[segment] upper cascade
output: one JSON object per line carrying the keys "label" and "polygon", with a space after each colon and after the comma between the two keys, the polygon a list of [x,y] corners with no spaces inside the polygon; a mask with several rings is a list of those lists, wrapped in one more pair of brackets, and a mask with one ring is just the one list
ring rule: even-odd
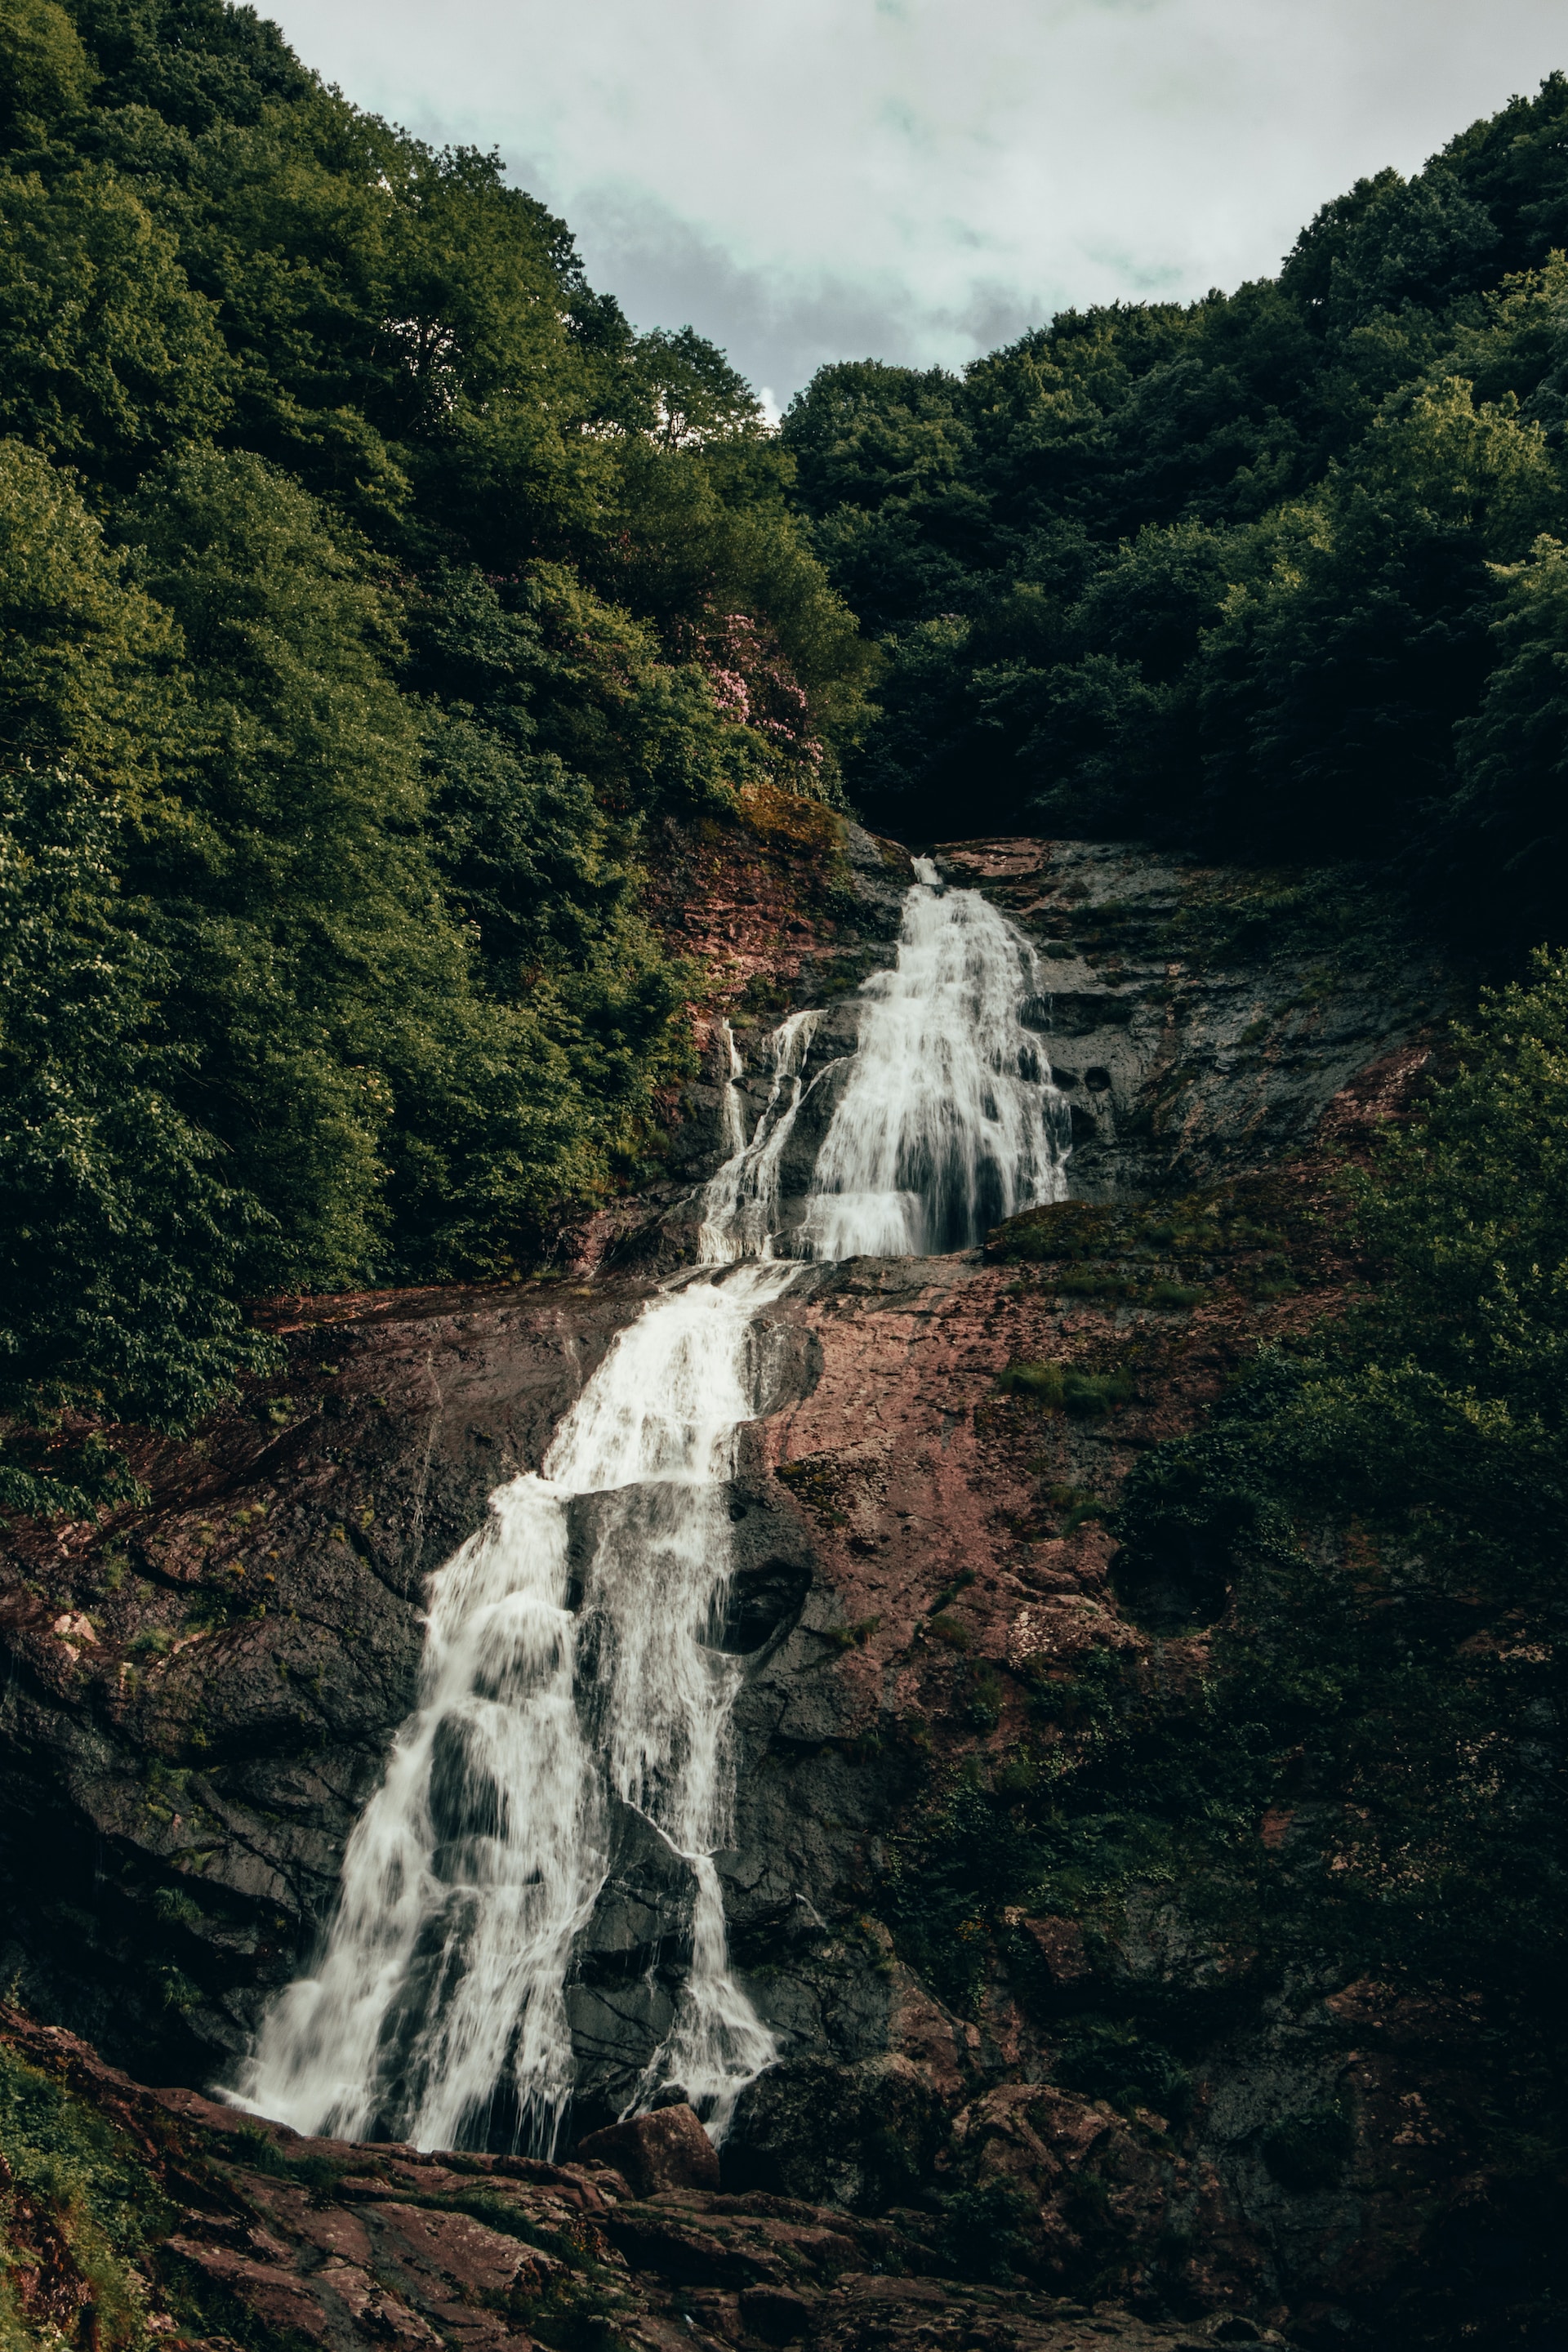
{"label": "upper cascade", "polygon": [[[1065,1197],[1070,1108],[1054,1084],[1039,1039],[1022,1024],[1022,1009],[1045,992],[1037,955],[1024,936],[977,890],[945,889],[931,860],[914,860],[918,880],[906,898],[896,966],[868,980],[860,992],[857,1050],[811,1067],[821,1013],[795,1013],[772,1036],[773,1088],[750,1140],[733,1152],[705,1190],[699,1250],[707,1263],[779,1255],[835,1260],[858,1255],[924,1255],[975,1245],[994,1224],[1023,1209]],[[808,1096],[832,1087],[837,1096],[797,1223],[785,1223],[780,1181],[785,1148]],[[734,1134],[739,1111],[733,1041],[725,1101],[726,1134]]]}
{"label": "upper cascade", "polygon": [[[922,1254],[972,1244],[1000,1217],[1063,1194],[1070,1129],[1066,1106],[1020,1013],[1041,981],[1030,946],[976,891],[942,891],[934,866],[918,860],[895,966],[860,992],[858,1047],[811,1068],[824,1014],[797,1012],[773,1035],[771,1093],[747,1142],[731,1038],[724,1117],[731,1154],[704,1192],[699,1270],[682,1270],[617,1337],[558,1431],[542,1466],[495,1491],[488,1521],[432,1579],[420,1692],[346,1850],[339,1904],[314,1967],[273,2003],[232,2099],[306,2132],[387,2133],[432,2147],[502,2138],[552,2154],[572,2107],[580,1954],[628,1825],[653,1839],[688,1888],[676,1940],[689,1955],[673,2000],[647,1976],[649,2050],[627,2111],[672,2092],[689,2098],[721,2141],[741,2095],[779,2052],[731,1967],[716,1856],[731,1842],[735,1783],[731,1718],[744,1667],[718,1643],[734,1564],[727,1496],[740,1427],[767,1410],[766,1315],[801,1270],[790,1259]],[[806,1192],[786,1230],[780,1173],[797,1116],[819,1087],[836,1097]],[[573,1541],[586,1560],[574,1598]]]}

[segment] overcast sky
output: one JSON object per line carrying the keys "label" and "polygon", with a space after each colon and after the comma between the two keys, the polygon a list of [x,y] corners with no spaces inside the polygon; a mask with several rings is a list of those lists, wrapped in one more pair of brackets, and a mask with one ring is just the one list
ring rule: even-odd
{"label": "overcast sky", "polygon": [[616,293],[638,326],[696,324],[779,406],[826,359],[866,356],[955,366],[1069,304],[1118,298],[1186,297],[1275,269],[1305,219],[1357,177],[1391,163],[1408,173],[1458,130],[1568,63],[1567,0],[263,0],[307,61],[355,100],[429,139],[499,146],[513,177],[568,218],[595,285]]}

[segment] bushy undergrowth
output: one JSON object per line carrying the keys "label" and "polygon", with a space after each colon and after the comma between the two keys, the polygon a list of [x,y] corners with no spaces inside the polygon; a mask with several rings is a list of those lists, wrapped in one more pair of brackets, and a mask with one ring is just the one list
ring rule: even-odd
{"label": "bushy undergrowth", "polygon": [[[1031,1691],[1036,1733],[991,1774],[975,1768],[939,1789],[895,1860],[888,1891],[900,1943],[952,2003],[972,2013],[994,1960],[1060,2025],[1064,2078],[1094,2095],[1180,2110],[1184,2064],[1258,1988],[1306,1998],[1360,1977],[1465,2002],[1494,2084],[1481,2131],[1507,2164],[1539,2165],[1563,2130],[1555,2080],[1568,1923],[1563,1761],[1563,1568],[1568,1534],[1568,959],[1541,956],[1530,982],[1491,996],[1455,1041],[1456,1066],[1407,1131],[1389,1134],[1370,1173],[1347,1180],[1358,1246],[1376,1276],[1341,1317],[1291,1347],[1261,1349],[1193,1434],[1151,1447],[1127,1478],[1115,1520],[1118,1587],[1135,1597],[1142,1580],[1215,1593],[1207,1669],[1177,1676],[1101,1652]],[[1184,1954],[1108,1996],[1103,1974],[1061,1990],[1007,1914],[1076,1918],[1096,1953],[1123,1947],[1149,1901],[1173,1906]],[[1325,2180],[1343,2156],[1344,2123],[1326,2108],[1279,2131],[1264,2153],[1276,2177],[1301,2188]]]}
{"label": "bushy undergrowth", "polygon": [[[0,2046],[0,2152],[5,2169],[0,2183],[0,2343],[6,2352],[27,2352],[42,2342],[80,2346],[100,2352],[148,2345],[146,2280],[134,2259],[174,2218],[133,2148],[100,2116],[55,2080]],[[33,2273],[33,2292],[24,2300],[18,2273]]]}

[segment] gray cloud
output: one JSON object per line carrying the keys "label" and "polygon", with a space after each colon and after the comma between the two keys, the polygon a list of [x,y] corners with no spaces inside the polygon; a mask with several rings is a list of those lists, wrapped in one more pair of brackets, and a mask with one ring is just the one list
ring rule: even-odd
{"label": "gray cloud", "polygon": [[782,273],[740,262],[715,238],[702,234],[655,200],[589,189],[569,213],[592,281],[615,289],[637,325],[688,320],[725,348],[733,362],[781,408],[820,365],[836,359],[869,356],[919,366],[992,348],[1025,331],[1052,304],[1025,299],[1013,287],[976,283],[958,310],[922,306],[910,286],[890,274],[858,276],[836,270]]}
{"label": "gray cloud", "polygon": [[1568,61],[1568,24],[1555,0],[671,0],[659,11],[638,0],[287,0],[279,16],[303,57],[355,98],[427,136],[499,144],[516,178],[569,218],[595,282],[616,293],[638,324],[693,322],[782,404],[824,359],[867,355],[955,365],[1070,302],[1190,295],[1274,269],[1305,218],[1357,176],[1392,163],[1409,172],[1457,131]]}

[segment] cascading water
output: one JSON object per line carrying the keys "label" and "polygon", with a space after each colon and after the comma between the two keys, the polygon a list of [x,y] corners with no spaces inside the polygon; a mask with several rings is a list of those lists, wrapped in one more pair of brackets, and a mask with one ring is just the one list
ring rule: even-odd
{"label": "cascading water", "polygon": [[[773,1064],[773,1087],[750,1144],[740,1135],[734,1150],[705,1189],[698,1252],[703,1263],[729,1263],[750,1256],[772,1258],[778,1208],[781,1160],[805,1091],[805,1066],[821,1013],[811,1010],[790,1015],[769,1040]],[[744,1073],[735,1070],[724,1092],[727,1135],[731,1111],[738,1121],[740,1114],[735,1077]],[[739,1061],[731,1039],[731,1056]]]}
{"label": "cascading water", "polygon": [[700,1246],[705,1258],[787,1255],[835,1260],[855,1255],[921,1255],[973,1245],[997,1223],[1025,1208],[1065,1196],[1071,1109],[1054,1085],[1039,1040],[1022,1025],[1020,1009],[1044,992],[1039,961],[1028,941],[977,891],[943,889],[932,862],[916,859],[917,885],[907,895],[896,967],[865,982],[858,1046],[817,1159],[803,1222],[793,1234],[779,1234],[780,1159],[807,1094],[843,1067],[841,1059],[812,1072],[808,1064],[821,1014],[795,1013],[773,1035],[773,1088],[750,1142],[731,1155],[706,1190]]}
{"label": "cascading water", "polygon": [[[733,1039],[724,1104],[731,1156],[703,1192],[700,1253],[713,1273],[680,1278],[621,1332],[559,1430],[542,1467],[497,1490],[486,1525],[432,1579],[419,1697],[345,1853],[341,1900],[316,1973],[291,1985],[269,2011],[233,2101],[306,2132],[361,2138],[380,2130],[429,2147],[486,2140],[501,2108],[520,2142],[551,2154],[574,2093],[573,2053],[565,1995],[573,1958],[610,1871],[610,1800],[635,1809],[689,1866],[693,1884],[690,1963],[672,2025],[636,2085],[632,2107],[678,2084],[721,2140],[740,2091],[775,2058],[776,2047],[731,1970],[715,1853],[730,1842],[734,1783],[729,1723],[743,1668],[711,1643],[732,1568],[727,1496],[740,1426],[763,1410],[764,1313],[799,1270],[774,1258],[782,1155],[806,1095],[834,1069],[808,1070],[820,1013],[804,1013],[773,1034],[772,1092],[749,1144],[743,1137]],[[895,969],[866,983],[859,1042],[819,1154],[803,1224],[785,1242],[793,1255],[919,1255],[973,1243],[997,1218],[1064,1192],[1068,1114],[1018,1008],[1040,985],[1029,946],[976,892],[941,892],[935,869],[918,861]],[[600,1496],[579,1612],[569,1608],[571,1512]]]}
{"label": "cascading water", "polygon": [[[671,1290],[619,1335],[558,1433],[542,1468],[499,1489],[486,1524],[433,1579],[419,1706],[396,1737],[385,1778],[357,1824],[344,1859],[342,1898],[318,1973],[291,1986],[268,2013],[237,2102],[307,2132],[362,2138],[377,2127],[430,2147],[484,2138],[497,2093],[510,2076],[523,2139],[542,2152],[552,2148],[574,2083],[563,1991],[574,1940],[589,1918],[609,1867],[605,1789],[641,1812],[696,1869],[693,1964],[670,2036],[647,2070],[647,2093],[677,2079],[721,2135],[736,2095],[773,2057],[773,2044],[728,1969],[722,1906],[710,1854],[728,1842],[733,1786],[726,1738],[741,1666],[706,1642],[731,1572],[726,1495],[738,1427],[756,1412],[761,1383],[759,1312],[788,1285],[792,1268],[753,1265]],[[569,1507],[588,1495],[608,1496],[578,1615],[568,1609]],[[588,1689],[575,1690],[584,1647],[595,1660]]]}

